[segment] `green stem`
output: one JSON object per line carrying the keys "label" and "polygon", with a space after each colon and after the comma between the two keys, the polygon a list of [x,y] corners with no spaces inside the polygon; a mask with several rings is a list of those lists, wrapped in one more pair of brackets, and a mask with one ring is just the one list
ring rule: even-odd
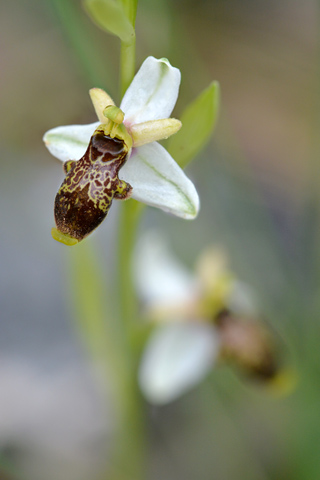
{"label": "green stem", "polygon": [[[121,99],[129,86],[134,76],[135,72],[135,58],[136,38],[134,38],[131,44],[127,45],[121,42],[121,54],[120,65]],[[134,27],[136,17],[138,0],[121,0],[123,7],[127,17]]]}
{"label": "green stem", "polygon": [[128,340],[132,348],[134,346],[137,327],[138,305],[132,277],[132,257],[136,239],[137,227],[143,208],[142,204],[134,200],[130,200],[123,203],[119,223],[118,257],[119,261],[118,268],[118,279],[120,300],[120,313],[125,330],[128,335]]}
{"label": "green stem", "polygon": [[108,480],[142,480],[145,476],[146,435],[145,434],[145,422],[142,399],[138,390],[136,375],[126,377],[125,386],[122,378],[121,380],[125,388],[123,389],[122,394],[118,399],[118,407],[121,417],[116,439],[116,450],[113,458],[114,472],[111,471],[111,477],[107,476]]}
{"label": "green stem", "polygon": [[132,258],[135,244],[137,229],[143,206],[132,199],[123,203],[120,216],[119,225],[118,256],[118,297],[120,309],[119,315],[123,333],[126,337],[127,348],[130,352],[131,363],[127,378],[125,398],[122,398],[122,415],[124,429],[122,433],[122,456],[128,469],[129,478],[138,480],[144,477],[145,453],[145,430],[142,398],[137,386],[137,371],[139,358],[141,334],[138,315],[138,306],[132,276]]}
{"label": "green stem", "polygon": [[127,45],[122,42],[121,45],[120,71],[121,85],[121,96],[122,98],[131,82],[134,76],[135,72],[135,49],[136,43],[135,39],[130,45]]}
{"label": "green stem", "polygon": [[[121,446],[118,457],[123,467],[122,472],[127,479],[139,480],[145,477],[145,453],[146,441],[143,406],[143,402],[137,384],[137,373],[139,357],[140,334],[142,330],[139,326],[138,307],[132,275],[132,260],[138,225],[143,206],[134,200],[123,202],[119,221],[118,254],[118,281],[119,321],[125,340],[127,350],[130,354],[130,363],[123,384],[123,397],[118,399],[121,404],[122,423],[121,436]],[[121,90],[123,95],[132,81],[135,71],[135,41],[129,46],[121,43]]]}

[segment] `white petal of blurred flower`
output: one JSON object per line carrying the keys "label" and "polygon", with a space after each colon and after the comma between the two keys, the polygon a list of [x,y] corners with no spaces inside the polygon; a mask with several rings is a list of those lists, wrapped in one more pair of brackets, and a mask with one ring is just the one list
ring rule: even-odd
{"label": "white petal of blurred flower", "polygon": [[163,405],[174,400],[189,390],[202,380],[212,367],[219,351],[219,341],[213,326],[196,321],[192,323],[178,322],[169,323],[156,329],[151,336],[143,355],[139,373],[139,383],[142,391],[147,400],[156,405]]}
{"label": "white petal of blurred flower", "polygon": [[199,286],[196,277],[190,272],[185,267],[170,251],[167,243],[161,234],[156,231],[149,231],[142,236],[138,241],[134,258],[134,262],[135,282],[138,294],[147,309],[166,311],[175,309],[181,305],[184,306],[196,300],[199,292]]}

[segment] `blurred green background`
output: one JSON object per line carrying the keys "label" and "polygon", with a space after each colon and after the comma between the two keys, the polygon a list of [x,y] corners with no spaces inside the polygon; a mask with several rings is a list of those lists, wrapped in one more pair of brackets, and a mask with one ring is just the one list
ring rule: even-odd
{"label": "blurred green background", "polygon": [[[221,83],[222,105],[218,127],[210,144],[186,170],[200,193],[202,208],[197,220],[189,223],[149,208],[140,228],[160,227],[169,238],[176,253],[191,268],[201,249],[212,244],[227,247],[231,265],[239,277],[254,287],[262,315],[283,340],[288,361],[297,372],[298,384],[290,396],[277,398],[266,389],[249,384],[225,367],[217,368],[201,386],[170,406],[149,410],[150,453],[148,459],[148,479],[221,480],[316,480],[320,478],[319,232],[319,131],[318,6],[316,1],[263,0],[139,0],[137,20],[137,69],[146,56],[165,57],[182,72],[181,94],[174,112],[175,116],[214,79]],[[0,247],[0,449],[3,460],[19,472],[19,478],[38,480],[102,479],[107,443],[112,441],[111,414],[104,405],[88,359],[74,327],[68,300],[65,247],[53,241],[49,232],[53,224],[53,199],[62,179],[61,163],[48,154],[41,140],[45,130],[62,124],[95,122],[95,115],[87,91],[94,86],[103,87],[119,103],[118,84],[119,41],[97,29],[85,14],[78,0],[20,0],[0,3],[1,66]],[[118,209],[116,205],[91,240],[104,258],[107,275],[113,264]]]}

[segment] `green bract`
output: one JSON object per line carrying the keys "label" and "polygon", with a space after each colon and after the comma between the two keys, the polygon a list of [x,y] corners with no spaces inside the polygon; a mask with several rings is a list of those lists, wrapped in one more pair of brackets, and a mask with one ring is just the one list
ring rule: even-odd
{"label": "green bract", "polygon": [[85,0],[84,4],[88,13],[94,22],[102,29],[119,37],[122,42],[127,45],[130,45],[134,42],[135,36],[134,26],[126,14],[123,4],[114,0]]}
{"label": "green bract", "polygon": [[121,3],[122,3],[124,10],[128,18],[134,27],[135,23],[136,15],[137,10],[138,0],[117,0]]}
{"label": "green bract", "polygon": [[181,117],[181,121],[183,126],[178,134],[171,138],[168,144],[168,151],[183,169],[204,146],[208,140],[215,126],[219,109],[220,90],[218,82],[212,82],[208,88],[206,89],[186,108]]}

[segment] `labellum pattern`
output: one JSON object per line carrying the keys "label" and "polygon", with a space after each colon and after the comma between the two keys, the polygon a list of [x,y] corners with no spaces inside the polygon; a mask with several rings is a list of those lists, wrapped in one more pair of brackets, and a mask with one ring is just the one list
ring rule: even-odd
{"label": "labellum pattern", "polygon": [[112,138],[104,132],[103,125],[95,130],[85,153],[79,161],[70,161],[63,163],[66,176],[55,198],[54,212],[57,229],[55,236],[59,236],[74,239],[75,243],[82,240],[94,230],[105,219],[111,206],[113,198],[126,199],[130,197],[132,187],[124,181],[118,178],[119,171],[127,159],[129,150],[125,142],[118,138]]}

